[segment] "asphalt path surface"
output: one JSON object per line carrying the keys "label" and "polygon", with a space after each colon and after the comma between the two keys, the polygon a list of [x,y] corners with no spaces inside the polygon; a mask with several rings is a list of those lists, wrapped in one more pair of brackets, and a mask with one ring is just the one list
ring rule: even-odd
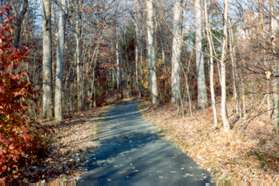
{"label": "asphalt path surface", "polygon": [[212,185],[210,175],[206,171],[201,169],[194,161],[183,153],[173,144],[165,140],[155,128],[149,123],[144,120],[140,113],[136,113],[138,110],[138,103],[135,101],[126,101],[113,106],[107,113],[108,119],[104,119],[99,125],[98,137],[100,145],[95,150],[88,153],[88,160],[84,167],[88,170],[78,181],[78,186],[155,186],[197,186]]}

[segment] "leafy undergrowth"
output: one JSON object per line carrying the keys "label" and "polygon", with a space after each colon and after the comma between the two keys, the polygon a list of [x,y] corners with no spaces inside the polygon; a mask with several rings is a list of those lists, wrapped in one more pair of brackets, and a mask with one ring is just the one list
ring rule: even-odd
{"label": "leafy undergrowth", "polygon": [[10,5],[0,6],[0,15],[1,19],[0,26],[0,185],[3,180],[21,179],[23,173],[22,168],[31,164],[43,155],[45,146],[43,134],[47,132],[47,129],[39,125],[39,124],[29,117],[27,113],[29,104],[35,100],[35,91],[34,91],[27,72],[25,66],[26,65],[25,61],[28,56],[28,50],[26,47],[16,48],[13,45],[13,27],[14,17],[9,14],[12,8]]}
{"label": "leafy undergrowth", "polygon": [[[233,183],[246,182],[254,183],[257,181],[264,183],[279,183],[279,142],[278,137],[274,134],[272,125],[265,116],[257,117],[244,124],[240,121],[234,125],[234,128],[228,133],[224,132],[221,128],[217,129],[212,129],[212,116],[210,107],[206,110],[193,112],[193,116],[184,116],[186,117],[177,116],[177,109],[173,106],[169,104],[154,109],[149,112],[144,114],[145,118],[163,130],[165,135],[168,140],[172,141],[203,168],[209,171],[212,175],[216,182],[222,182],[226,180]],[[221,123],[219,119],[219,126]]]}
{"label": "leafy undergrowth", "polygon": [[93,110],[73,115],[69,117],[59,124],[51,122],[44,123],[44,126],[46,126],[52,130],[52,134],[48,140],[50,145],[48,151],[47,156],[32,166],[27,167],[24,171],[24,179],[20,180],[20,182],[39,182],[45,181],[49,183],[53,183],[60,182],[64,180],[74,180],[80,175],[84,172],[83,166],[86,159],[86,155],[88,151],[94,150],[98,145],[96,136],[97,130],[97,121],[94,121],[94,118],[96,118],[103,114],[108,107],[103,107]]}

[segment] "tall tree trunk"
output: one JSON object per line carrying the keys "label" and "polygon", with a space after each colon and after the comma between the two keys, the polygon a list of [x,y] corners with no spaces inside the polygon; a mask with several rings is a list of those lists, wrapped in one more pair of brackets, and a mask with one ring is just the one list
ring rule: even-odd
{"label": "tall tree trunk", "polygon": [[26,13],[27,13],[29,2],[28,4],[28,0],[23,0],[23,3],[22,8],[20,12],[16,17],[15,22],[15,34],[14,45],[16,48],[19,47],[20,44],[21,34],[22,23],[24,19]]}
{"label": "tall tree trunk", "polygon": [[82,20],[81,10],[82,0],[76,0],[76,16],[75,31],[76,49],[75,53],[76,63],[76,78],[77,104],[77,111],[81,111],[83,103],[83,91],[81,79],[82,79],[82,73],[81,54],[81,18]]}
{"label": "tall tree trunk", "polygon": [[224,16],[223,14],[224,20],[223,35],[222,53],[220,63],[221,82],[221,115],[223,126],[225,131],[229,131],[230,129],[229,121],[227,116],[226,103],[226,65],[225,63],[227,51],[228,33],[228,27],[227,29],[228,21],[228,0],[224,0]]}
{"label": "tall tree trunk", "polygon": [[99,42],[100,44],[99,40],[98,43],[95,49],[94,50],[91,61],[92,61],[93,65],[92,71],[92,75],[91,92],[91,108],[95,108],[96,106],[96,79],[95,71],[96,69],[97,61],[99,53]]}
{"label": "tall tree trunk", "polygon": [[51,1],[49,0],[42,0],[43,22],[42,20],[43,36],[43,68],[42,72],[43,82],[43,96],[42,100],[43,112],[43,117],[47,119],[49,119],[53,117],[53,113],[52,92],[52,52],[51,31]]}
{"label": "tall tree trunk", "polygon": [[141,95],[139,87],[139,56],[140,40],[140,35],[141,37],[139,26],[139,15],[140,9],[138,0],[134,0],[135,6],[134,4],[135,14],[135,22],[134,20],[136,36],[135,53],[135,80],[136,78],[135,84],[135,88],[138,95],[140,97]]}
{"label": "tall tree trunk", "polygon": [[54,103],[55,101],[54,108],[54,114],[55,120],[60,121],[62,121],[63,117],[62,112],[62,96],[63,92],[62,81],[63,75],[64,55],[64,30],[65,32],[64,25],[64,15],[65,17],[64,10],[66,5],[65,0],[60,0],[58,18],[58,37],[57,54],[56,67],[55,86],[55,94]]}
{"label": "tall tree trunk", "polygon": [[156,63],[155,65],[156,60],[154,44],[154,13],[153,0],[146,0],[147,18],[146,22],[147,24],[147,43],[148,57],[147,55],[149,66],[149,85],[150,89],[151,97],[152,104],[157,104],[158,102],[158,90],[157,86],[156,67]]}
{"label": "tall tree trunk", "polygon": [[190,66],[192,58],[194,54],[194,50],[192,50],[191,54],[188,60],[186,65],[186,69],[183,70],[183,72],[185,80],[186,93],[187,95],[188,107],[190,115],[191,116],[193,116],[192,107],[192,99],[191,92],[189,84],[189,78],[188,78],[191,65]]}
{"label": "tall tree trunk", "polygon": [[259,18],[259,30],[258,32],[261,39],[260,43],[263,45],[263,62],[266,69],[265,74],[266,74],[267,90],[266,98],[267,102],[267,110],[270,117],[272,117],[272,96],[271,94],[272,90],[271,79],[270,74],[271,76],[270,67],[270,63],[266,58],[267,51],[266,50],[267,46],[265,43],[265,39],[266,37],[264,28],[265,22],[264,23],[265,17],[265,4],[264,0],[258,0]]}
{"label": "tall tree trunk", "polygon": [[116,35],[116,48],[115,46],[116,50],[115,48],[116,56],[116,79],[117,89],[119,92],[120,88],[121,80],[120,65],[120,56],[119,51],[120,53],[119,45],[119,41],[117,36],[117,32]]}
{"label": "tall tree trunk", "polygon": [[180,79],[180,69],[181,51],[183,39],[182,31],[183,17],[183,0],[176,0],[173,10],[173,35],[172,52],[172,56],[171,60],[172,64],[171,81],[172,93],[172,102],[178,104],[179,104],[181,100]]}
{"label": "tall tree trunk", "polygon": [[235,109],[237,117],[241,117],[241,111],[239,91],[239,86],[237,82],[239,82],[238,69],[236,58],[235,49],[233,30],[231,26],[230,21],[229,22],[229,30],[228,28],[229,36],[229,50],[232,67],[232,79],[233,91],[233,95],[235,103]]}
{"label": "tall tree trunk", "polygon": [[[271,82],[273,97],[273,112],[272,119],[274,127],[276,132],[279,133],[279,87],[278,78],[277,76],[279,69],[278,61],[276,61],[276,62],[272,64],[272,68],[273,72],[272,73]],[[275,49],[275,34],[276,32],[275,23],[274,4],[273,0],[269,0],[270,12],[270,24],[271,42],[271,48],[273,56],[273,58],[276,54]]]}
{"label": "tall tree trunk", "polygon": [[204,8],[205,26],[206,33],[209,49],[210,58],[209,56],[210,64],[210,70],[209,74],[210,82],[211,103],[212,110],[213,116],[213,127],[216,128],[218,124],[217,119],[216,102],[215,94],[214,81],[214,68],[213,49],[214,47],[211,32],[211,28],[209,24],[209,18],[207,8],[207,0],[204,0]]}
{"label": "tall tree trunk", "polygon": [[194,6],[195,10],[195,23],[196,21],[195,30],[195,39],[196,59],[197,76],[198,92],[198,107],[203,109],[206,108],[206,107],[208,103],[207,95],[207,91],[205,77],[204,58],[202,46],[202,15],[201,0],[195,0]]}

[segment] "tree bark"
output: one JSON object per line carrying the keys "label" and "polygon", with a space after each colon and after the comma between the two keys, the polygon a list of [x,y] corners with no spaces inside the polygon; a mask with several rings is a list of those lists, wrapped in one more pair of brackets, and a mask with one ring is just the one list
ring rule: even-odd
{"label": "tree bark", "polygon": [[91,60],[93,64],[91,65],[93,65],[92,72],[92,77],[91,92],[91,107],[94,108],[96,107],[96,82],[95,84],[96,80],[96,73],[95,73],[97,62],[98,57],[99,53],[99,41],[93,53],[92,60]]}
{"label": "tree bark", "polygon": [[64,56],[64,31],[65,33],[64,24],[64,16],[65,18],[64,9],[66,5],[66,4],[65,0],[60,0],[58,18],[58,37],[57,54],[56,67],[55,86],[55,94],[54,103],[55,101],[54,108],[54,116],[56,121],[62,121],[63,117],[62,112],[62,97],[63,93],[62,80],[63,76]]}
{"label": "tree bark", "polygon": [[43,68],[42,72],[43,82],[43,95],[42,101],[43,113],[43,117],[47,119],[51,119],[53,117],[53,113],[52,92],[52,52],[51,31],[51,4],[50,0],[43,0],[42,3],[43,19],[42,23],[43,33]]}
{"label": "tree bark", "polygon": [[[272,91],[273,101],[273,112],[272,119],[275,131],[278,133],[279,133],[279,90],[278,85],[279,87],[278,79],[275,75],[273,75],[279,71],[279,67],[278,62],[277,60],[274,65],[273,63],[272,70],[273,70],[271,80]],[[269,0],[270,12],[270,24],[271,42],[271,48],[273,56],[277,55],[276,54],[275,49],[275,21],[274,8],[274,4],[273,0]]]}
{"label": "tree bark", "polygon": [[232,79],[233,91],[233,95],[235,103],[235,111],[237,116],[240,117],[242,116],[241,111],[239,91],[239,85],[236,83],[239,82],[238,69],[237,62],[235,56],[236,58],[235,50],[233,30],[231,27],[230,21],[229,24],[229,31],[228,29],[229,35],[229,48],[230,56],[232,67]]}
{"label": "tree bark", "polygon": [[215,129],[218,125],[217,117],[216,104],[215,92],[214,83],[214,68],[213,49],[214,47],[212,39],[211,30],[209,23],[209,19],[207,11],[207,0],[204,0],[204,7],[205,27],[208,44],[209,48],[209,52],[210,56],[209,58],[210,62],[210,70],[209,74],[210,82],[211,103],[212,110],[213,116],[213,126]]}
{"label": "tree bark", "polygon": [[272,94],[271,96],[272,90],[271,80],[270,73],[271,75],[270,68],[271,67],[269,62],[266,58],[267,56],[267,52],[266,50],[267,46],[264,41],[265,41],[265,32],[264,28],[265,22],[264,23],[265,17],[265,4],[264,0],[258,0],[258,4],[259,22],[259,28],[258,34],[259,32],[259,38],[261,38],[261,45],[263,45],[263,61],[266,71],[265,70],[267,85],[267,92],[266,96],[267,106],[267,111],[269,116],[272,117]]}
{"label": "tree bark", "polygon": [[15,34],[14,45],[17,49],[18,48],[20,44],[21,34],[22,23],[24,19],[26,12],[27,14],[28,7],[29,5],[28,0],[23,0],[23,3],[22,8],[20,12],[16,17],[15,22]]}
{"label": "tree bark", "polygon": [[146,0],[147,16],[147,21],[146,19],[147,27],[147,45],[148,55],[147,55],[149,67],[149,85],[150,89],[151,97],[152,104],[157,104],[158,102],[158,90],[157,86],[156,67],[156,63],[155,65],[156,60],[154,44],[154,13],[153,0]]}
{"label": "tree bark", "polygon": [[198,88],[198,107],[203,109],[206,108],[208,103],[207,92],[205,77],[204,60],[204,56],[202,46],[202,15],[201,0],[195,0],[194,6],[195,12],[195,23],[196,21],[195,30],[195,35],[196,33],[195,39],[196,59],[197,80]]}
{"label": "tree bark", "polygon": [[117,36],[117,32],[116,35],[116,45],[115,49],[116,47],[115,53],[116,51],[116,79],[117,89],[119,92],[120,88],[121,77],[120,68],[120,58],[119,49],[120,51],[119,46],[119,41]]}
{"label": "tree bark", "polygon": [[77,111],[81,111],[83,103],[83,91],[81,79],[82,75],[81,73],[82,73],[81,54],[81,18],[82,20],[81,10],[82,0],[76,0],[76,16],[75,31],[76,49],[75,53],[76,69],[76,82],[77,100]]}
{"label": "tree bark", "polygon": [[174,103],[179,104],[181,100],[180,79],[180,74],[181,68],[180,70],[181,51],[183,40],[182,23],[183,25],[183,0],[176,0],[173,10],[173,33],[172,52],[172,56],[171,60],[172,66],[171,78],[172,96],[172,103]]}
{"label": "tree bark", "polygon": [[139,87],[139,57],[140,39],[140,35],[141,37],[139,26],[139,17],[140,9],[138,0],[134,0],[135,6],[134,4],[135,14],[135,21],[134,21],[136,37],[135,52],[135,81],[135,88],[138,95],[140,97],[141,95]]}
{"label": "tree bark", "polygon": [[221,115],[223,126],[225,131],[229,131],[230,129],[229,121],[227,116],[226,101],[226,67],[225,60],[227,52],[228,33],[228,27],[227,29],[228,21],[228,0],[224,0],[224,18],[223,35],[222,53],[220,62],[221,88]]}

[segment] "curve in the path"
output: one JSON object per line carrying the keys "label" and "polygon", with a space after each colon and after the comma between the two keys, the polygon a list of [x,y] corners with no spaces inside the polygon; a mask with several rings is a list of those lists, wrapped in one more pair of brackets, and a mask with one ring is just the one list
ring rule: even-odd
{"label": "curve in the path", "polygon": [[[88,172],[79,179],[78,185],[83,186],[144,186],[196,186],[210,185],[210,175],[205,171],[199,168],[195,162],[188,157],[172,144],[163,139],[158,132],[154,129],[150,123],[144,121],[140,113],[136,114],[104,120],[100,125],[100,131],[98,135],[100,142],[100,146],[93,152],[89,153],[87,162],[85,166]],[[129,112],[134,112],[138,110],[136,102],[131,101],[121,103],[117,105],[108,112],[106,116],[118,115],[125,114]]]}

